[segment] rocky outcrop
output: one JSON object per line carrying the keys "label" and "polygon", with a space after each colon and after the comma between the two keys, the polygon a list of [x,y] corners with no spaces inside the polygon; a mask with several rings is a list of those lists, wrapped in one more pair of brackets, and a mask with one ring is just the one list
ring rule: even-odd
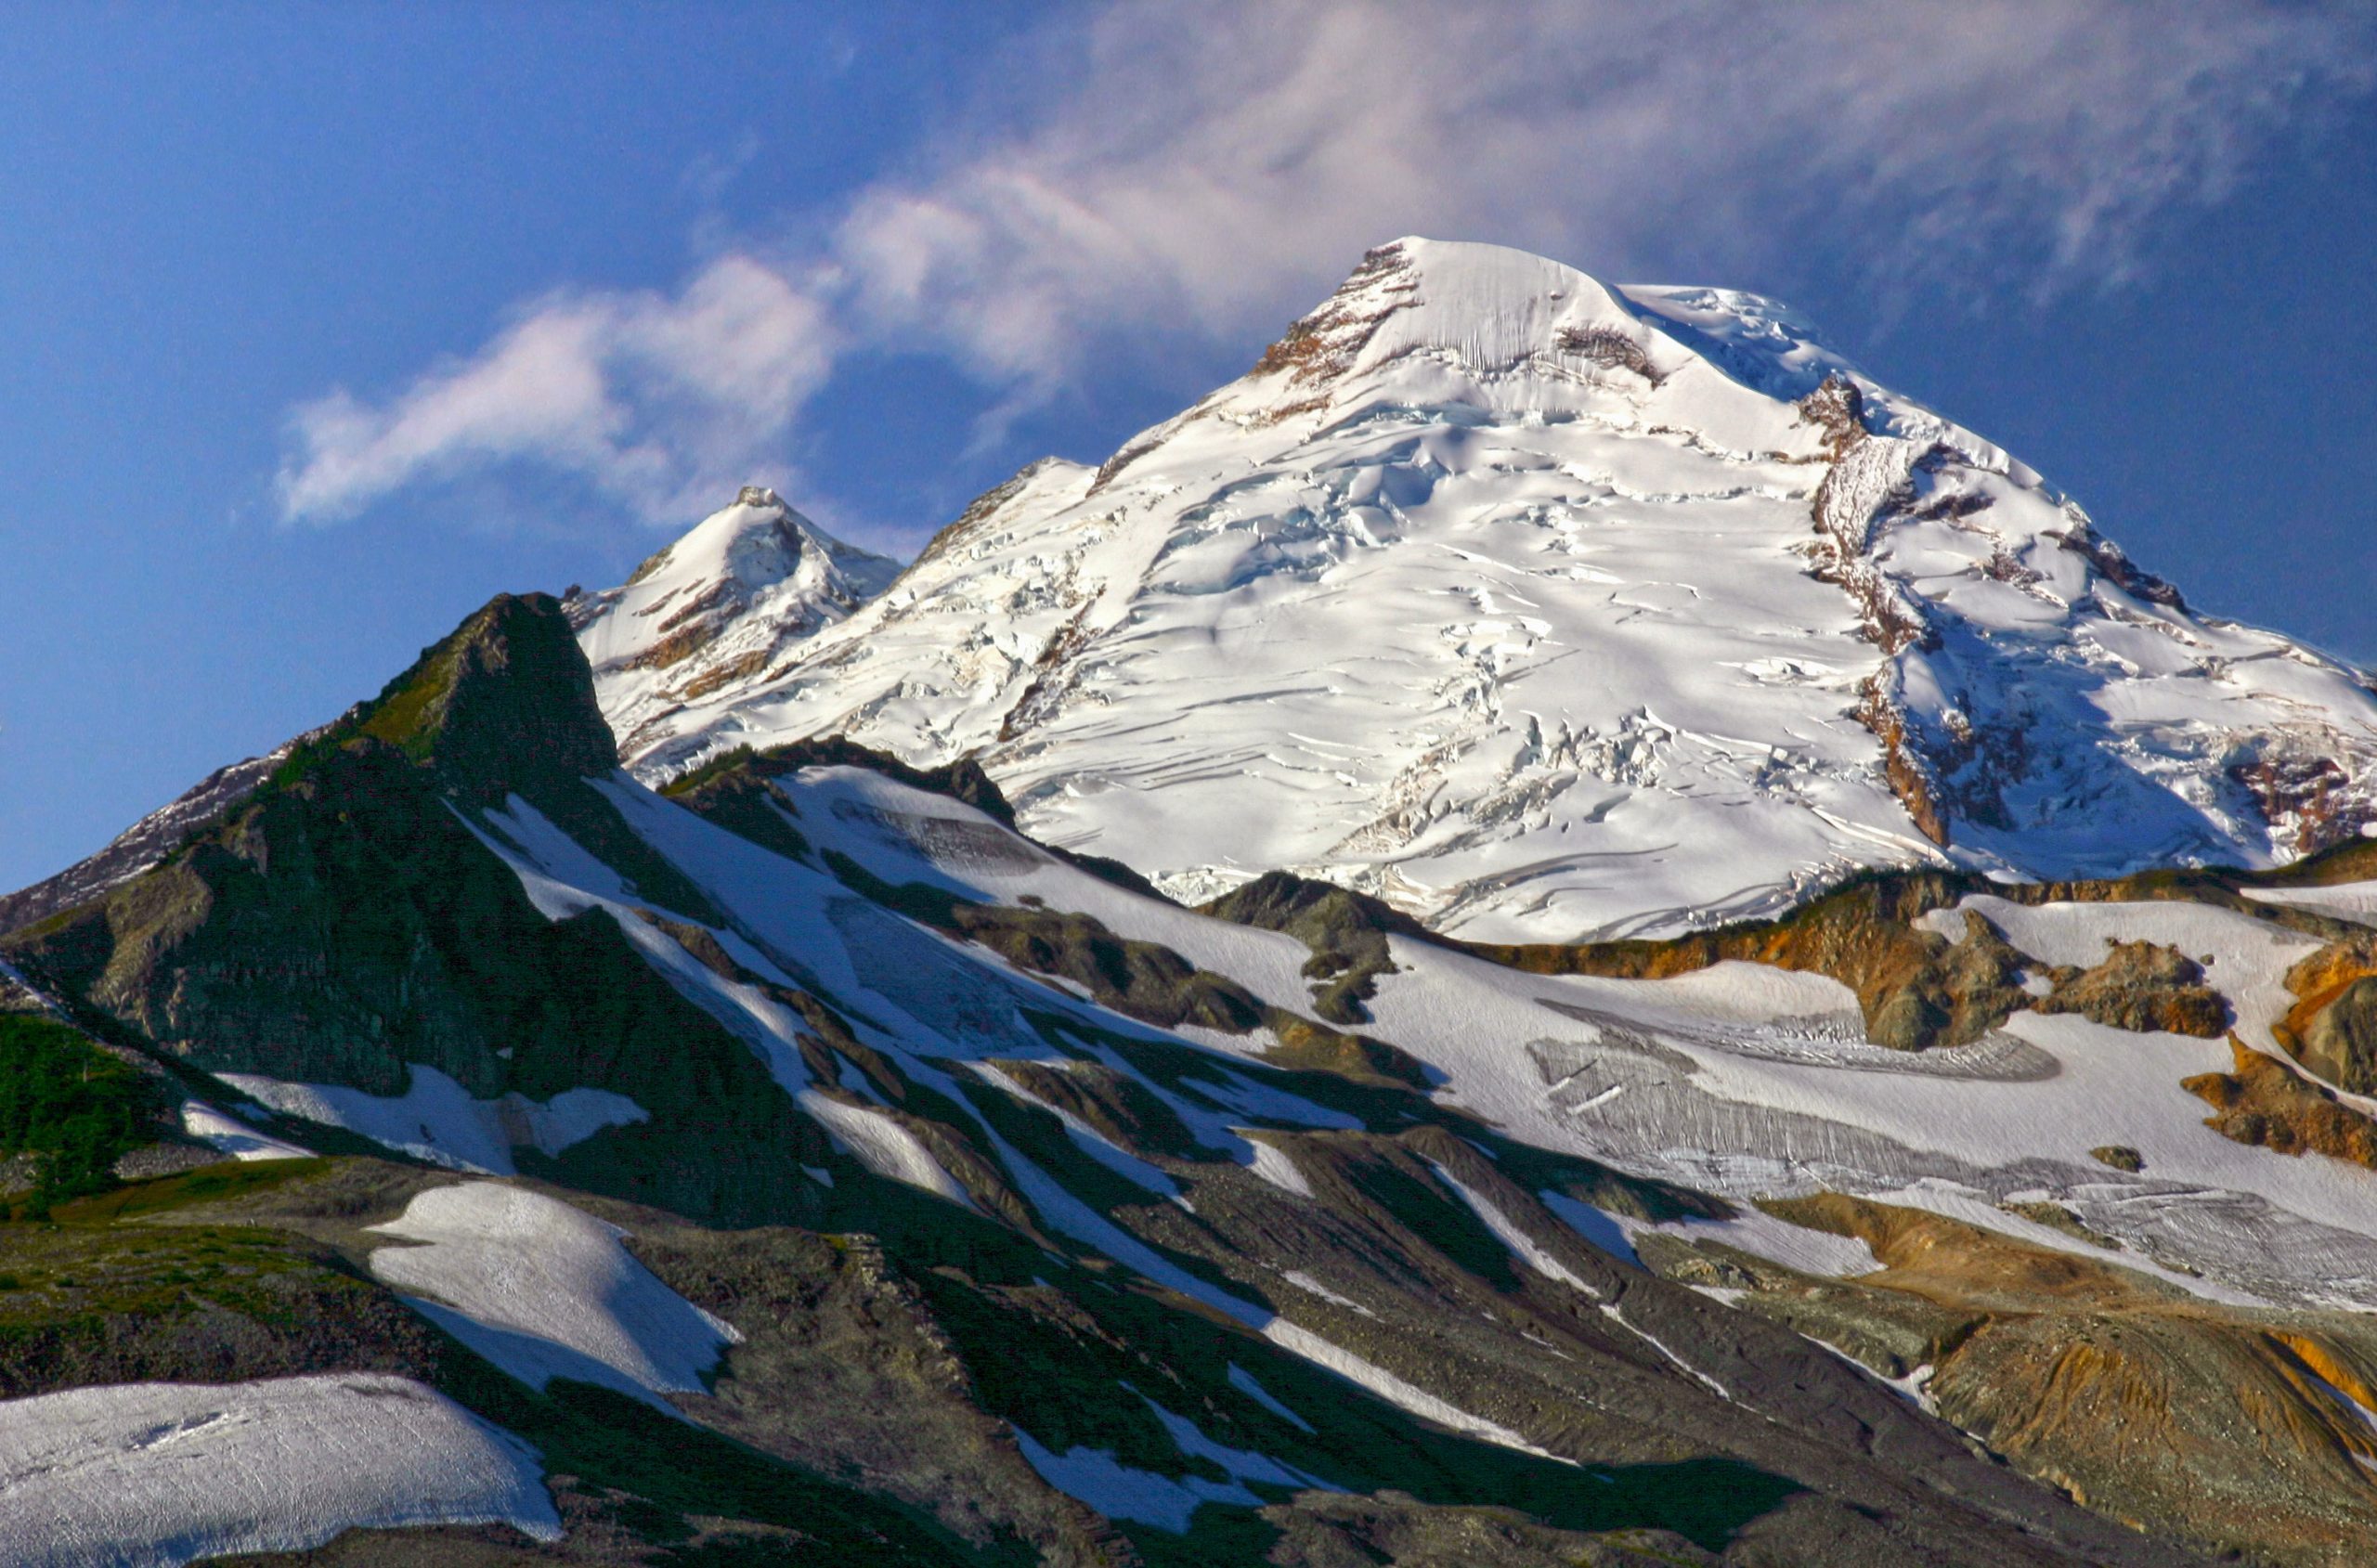
{"label": "rocky outcrop", "polygon": [[0,898],[0,933],[18,929],[98,898],[112,888],[156,864],[185,839],[218,820],[274,772],[296,748],[323,732],[316,731],[261,757],[250,758],[217,770],[168,804],[138,821],[96,854],[51,878]]}
{"label": "rocky outcrop", "polygon": [[2104,960],[2090,969],[2057,971],[2052,994],[2033,1004],[2037,1012],[2078,1014],[2108,1027],[2143,1032],[2164,1031],[2215,1039],[2226,1032],[2233,1019],[2227,1001],[2207,983],[2198,962],[2170,948],[2144,941],[2112,942]]}
{"label": "rocky outcrop", "polygon": [[1314,980],[1314,1006],[1319,1017],[1336,1024],[1358,1024],[1369,1020],[1365,1003],[1375,993],[1376,980],[1395,968],[1385,939],[1391,934],[1431,940],[1424,927],[1383,901],[1346,888],[1272,871],[1200,907],[1201,914],[1295,937],[1313,951],[1302,972]]}
{"label": "rocky outcrop", "polygon": [[[2377,938],[2358,931],[2326,945],[2295,965],[2286,975],[2286,986],[2295,1000],[2285,1016],[2271,1030],[2278,1043],[2320,1078],[2351,1093],[2377,1093]],[[2356,862],[2363,857],[2357,844],[2349,851]]]}
{"label": "rocky outcrop", "polygon": [[1475,954],[1530,972],[1604,975],[1618,978],[1662,978],[1733,959],[1829,975],[1857,993],[1869,1039],[1903,1051],[1965,1043],[1979,1038],[2031,1000],[2020,985],[2021,973],[2033,965],[1977,915],[1967,915],[1967,940],[1954,943],[1912,923],[1925,912],[1955,901],[1963,879],[1916,875],[1858,878],[1779,920],[1661,940],[1635,940],[1565,946],[1469,946]]}
{"label": "rocky outcrop", "polygon": [[584,777],[612,771],[617,754],[593,700],[588,667],[553,599],[502,596],[472,616],[374,698],[302,745],[230,812],[152,868],[90,903],[0,940],[0,953],[54,992],[91,1006],[163,1055],[197,1068],[404,1095],[416,1066],[437,1069],[481,1099],[516,1093],[539,1102],[569,1089],[598,1086],[634,1100],[652,1120],[603,1132],[539,1168],[588,1186],[709,1216],[754,1218],[800,1213],[822,1140],[745,1044],[664,980],[601,911],[552,921],[530,901],[514,873],[473,830],[484,810],[518,796],[617,866],[643,896],[684,914],[720,919],[705,896],[639,840]]}
{"label": "rocky outcrop", "polygon": [[619,767],[616,743],[596,702],[588,661],[577,644],[560,602],[542,594],[503,595],[490,601],[370,701],[299,750],[283,771],[302,772],[313,758],[361,737],[383,742],[429,769],[446,793],[476,805],[500,805],[507,795],[547,782],[569,783],[607,774]]}
{"label": "rocky outcrop", "polygon": [[[2288,1327],[2186,1295],[2119,1264],[2046,1249],[1930,1214],[1833,1194],[1769,1205],[1779,1216],[1865,1240],[1883,1267],[1851,1280],[1820,1280],[1721,1248],[1662,1251],[1655,1265],[1671,1276],[1723,1268],[1743,1309],[1786,1321],[1915,1390],[2015,1467],[2142,1529],[2182,1533],[2226,1555],[2304,1568],[2346,1561],[2377,1524],[2363,1466],[2377,1461],[2377,1442],[2347,1401],[2377,1399],[2377,1334],[2347,1314],[2306,1315]],[[2254,1445],[2233,1440],[2241,1411],[2256,1426]]]}
{"label": "rocky outcrop", "polygon": [[2210,1104],[2215,1112],[2204,1123],[2238,1142],[2262,1147],[2285,1155],[2317,1154],[2377,1169],[2377,1121],[2339,1102],[2332,1093],[2309,1082],[2278,1060],[2248,1047],[2231,1036],[2234,1065],[2232,1072],[2202,1074],[2185,1080],[2181,1086]]}

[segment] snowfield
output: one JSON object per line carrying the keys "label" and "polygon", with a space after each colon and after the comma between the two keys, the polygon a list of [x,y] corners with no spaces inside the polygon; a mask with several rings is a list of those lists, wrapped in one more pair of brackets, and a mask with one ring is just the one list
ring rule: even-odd
{"label": "snowfield", "polygon": [[300,1551],[321,1546],[348,1529],[506,1523],[538,1541],[558,1540],[562,1528],[536,1457],[524,1444],[415,1381],[379,1374],[335,1374],[221,1385],[147,1384],[99,1386],[0,1403],[0,1559],[16,1568],[163,1568],[235,1553]]}
{"label": "snowfield", "polygon": [[[2180,1081],[2231,1066],[2226,1041],[2117,1030],[2076,1016],[2016,1013],[2004,1029],[1966,1046],[1906,1054],[1866,1042],[1855,995],[1830,978],[1734,962],[1657,981],[1530,975],[1397,936],[1366,1029],[1443,1075],[1435,1095],[1523,1141],[1740,1200],[1837,1190],[1929,1210],[2052,1248],[2113,1259],[2186,1290],[2226,1302],[2377,1309],[2377,1173],[2317,1155],[2293,1158],[2231,1141],[2203,1124],[2208,1108]],[[1176,1113],[1198,1140],[1292,1195],[1307,1184],[1260,1128],[1349,1126],[1350,1118],[1285,1092],[1253,1060],[1271,1037],[1181,1029],[1214,1062],[1191,1092],[1155,1083],[1093,1035],[1155,1031],[858,898],[819,865],[785,860],[697,818],[622,776],[599,784],[644,839],[700,885],[735,921],[718,940],[762,976],[792,975],[847,1005],[857,1034],[916,1081],[963,1099],[934,1060],[1059,1059],[1018,1009],[1084,1019],[1073,1048],[1128,1076]],[[1292,1009],[1309,1006],[1302,943],[1150,901],[1063,865],[968,806],[846,768],[812,768],[777,780],[790,819],[816,849],[848,855],[888,882],[925,881],[977,900],[1084,909],[1125,935],[1159,941]],[[799,1023],[753,988],[721,979],[642,918],[616,876],[516,801],[497,847],[549,915],[604,906],[660,971],[745,1038],[809,1113],[877,1172],[963,1203],[964,1189],[887,1110],[812,1082],[791,1043]],[[2291,1004],[2282,976],[2315,943],[2235,912],[2174,901],[2024,906],[1984,894],[1930,918],[1935,929],[1963,936],[1965,911],[1981,912],[2042,964],[2095,964],[2112,940],[2166,942],[2195,957],[2236,1008],[2241,1039],[2274,1052],[2267,1026]],[[1343,1359],[1305,1330],[1178,1268],[1098,1213],[983,1126],[983,1138],[1049,1226],[1308,1355]],[[1737,1219],[1659,1227],[1716,1239],[1817,1275],[1851,1276],[1877,1266],[1863,1243],[1801,1230],[1747,1208]],[[1633,1226],[1562,1198],[1551,1207],[1588,1241],[1623,1256]],[[1157,1196],[1165,1178],[1070,1124],[1075,1147]],[[2061,1205],[2120,1248],[2110,1252],[2010,1209],[2041,1200]],[[2093,1158],[2107,1145],[2139,1150],[2145,1169],[2127,1173]],[[1521,1247],[1524,1233],[1473,1203],[1484,1225]],[[985,1081],[1019,1093],[1003,1072],[975,1069]]]}
{"label": "snowfield", "polygon": [[417,1195],[399,1219],[374,1228],[393,1240],[423,1245],[381,1247],[370,1254],[370,1272],[458,1339],[520,1380],[540,1390],[556,1376],[608,1386],[668,1410],[663,1393],[702,1392],[724,1348],[741,1338],[734,1328],[671,1291],[624,1249],[619,1229],[545,1195],[491,1182],[434,1188]]}
{"label": "snowfield", "polygon": [[626,1096],[592,1088],[572,1088],[541,1104],[513,1093],[494,1100],[474,1099],[454,1078],[433,1067],[414,1062],[404,1095],[380,1096],[344,1086],[290,1082],[247,1072],[218,1075],[261,1106],[297,1118],[354,1132],[396,1150],[448,1168],[487,1174],[513,1175],[513,1147],[532,1147],[552,1156],[608,1127],[648,1121],[649,1114]]}
{"label": "snowfield", "polygon": [[[639,775],[655,780],[729,747],[839,733],[923,765],[977,754],[1041,840],[1124,860],[1189,902],[1279,868],[1373,890],[1451,934],[1485,942],[1643,934],[1774,912],[1854,866],[1942,861],[2060,877],[2191,859],[2264,866],[2376,812],[2377,701],[2350,670],[2280,637],[2199,616],[2096,536],[2085,514],[2003,450],[1853,370],[1774,303],[1731,291],[1607,286],[1560,264],[1498,247],[1408,240],[1380,251],[1253,372],[1132,441],[1100,470],[1048,459],[982,499],[878,596],[786,641],[755,605],[729,635],[770,650],[655,708],[652,672],[618,668],[617,616],[585,632],[604,704]],[[1851,378],[1861,404],[1830,421],[1798,406],[1829,372]],[[687,536],[688,557],[716,554],[733,511]],[[1924,784],[1919,800],[1887,774],[1886,741]]]}

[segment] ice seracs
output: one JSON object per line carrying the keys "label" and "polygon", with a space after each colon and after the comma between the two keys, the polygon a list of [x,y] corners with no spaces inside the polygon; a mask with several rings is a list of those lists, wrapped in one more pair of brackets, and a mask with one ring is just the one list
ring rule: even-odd
{"label": "ice seracs", "polygon": [[[617,597],[586,633],[625,757],[652,779],[733,746],[839,733],[923,765],[977,753],[1038,837],[1129,862],[1176,896],[1203,900],[1265,870],[1290,869],[1376,892],[1453,935],[1491,941],[1645,933],[1770,912],[1856,866],[1943,861],[2036,876],[2109,874],[2175,860],[2267,864],[2354,834],[2376,815],[2377,704],[2357,673],[2284,639],[2202,615],[2098,536],[2086,515],[2009,454],[1865,377],[1773,302],[1725,290],[1607,286],[1560,264],[1499,247],[1407,240],[1380,248],[1239,380],[1135,439],[1098,469],[1049,459],[981,498],[877,599],[797,632],[767,607],[687,611],[721,576],[706,562],[758,524],[747,506],[714,517]],[[658,663],[680,625],[711,640],[676,664]]]}

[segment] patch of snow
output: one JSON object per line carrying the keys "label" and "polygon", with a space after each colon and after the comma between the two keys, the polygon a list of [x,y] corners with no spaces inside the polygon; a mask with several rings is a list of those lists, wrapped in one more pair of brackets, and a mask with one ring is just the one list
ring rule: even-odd
{"label": "patch of snow", "polygon": [[839,1147],[873,1173],[911,1186],[968,1209],[975,1207],[962,1185],[944,1168],[915,1133],[882,1109],[853,1105],[813,1090],[796,1096],[802,1111],[823,1125]]}
{"label": "patch of snow", "polygon": [[1662,1357],[1700,1382],[1721,1398],[1731,1401],[1732,1395],[1720,1382],[1687,1361],[1656,1337],[1625,1319],[1617,1303],[1606,1302],[1600,1307],[1604,1315],[1653,1347]]}
{"label": "patch of snow", "polygon": [[1275,1319],[1262,1330],[1266,1339],[1304,1358],[1334,1372],[1406,1412],[1472,1437],[1564,1464],[1575,1463],[1536,1445],[1515,1432],[1455,1406],[1340,1346],[1283,1319]]}
{"label": "patch of snow", "polygon": [[1295,1126],[1329,1130],[1354,1130],[1362,1126],[1358,1119],[1277,1087],[1217,1066],[1181,1078],[1183,1090],[1220,1105],[1238,1115],[1286,1122]]}
{"label": "patch of snow", "polygon": [[1090,1158],[1128,1181],[1164,1199],[1179,1199],[1180,1189],[1163,1171],[1124,1149],[1073,1113],[1031,1093],[1007,1073],[993,1063],[969,1063],[977,1075],[1017,1099],[1057,1117],[1076,1147]]}
{"label": "patch of snow", "polygon": [[216,1074],[257,1103],[280,1113],[353,1132],[385,1146],[448,1168],[479,1173],[514,1174],[512,1148],[531,1146],[552,1157],[605,1128],[648,1121],[650,1114],[627,1096],[585,1086],[565,1091],[540,1104],[513,1092],[494,1100],[474,1099],[461,1084],[437,1068],[409,1063],[408,1089],[401,1096],[380,1096],[341,1085],[290,1082],[247,1072]]}
{"label": "patch of snow", "polygon": [[1558,1192],[1544,1190],[1538,1194],[1539,1200],[1580,1237],[1599,1250],[1633,1266],[1642,1266],[1624,1222],[1589,1204]]}
{"label": "patch of snow", "polygon": [[1220,1445],[1189,1420],[1140,1395],[1183,1457],[1209,1461],[1229,1478],[1220,1484],[1196,1475],[1169,1476],[1120,1464],[1112,1450],[1076,1447],[1060,1456],[1051,1452],[1018,1426],[1012,1429],[1028,1460],[1046,1481],[1111,1518],[1127,1519],[1184,1535],[1198,1506],[1209,1502],[1255,1509],[1266,1500],[1249,1488],[1248,1482],[1292,1491],[1338,1490],[1306,1472],[1269,1456]]}
{"label": "patch of snow", "polygon": [[1309,1435],[1317,1430],[1292,1409],[1267,1392],[1255,1378],[1233,1362],[1228,1365],[1227,1372],[1227,1380],[1231,1386],[1274,1415]]}
{"label": "patch of snow", "polygon": [[523,1188],[482,1182],[430,1189],[416,1195],[399,1219],[373,1228],[377,1234],[426,1245],[379,1247],[369,1258],[373,1277],[419,1298],[413,1304],[497,1366],[537,1389],[557,1376],[600,1384],[669,1408],[659,1394],[700,1392],[725,1347],[741,1340],[734,1328],[670,1290],[620,1244],[624,1232],[560,1200]]}
{"label": "patch of snow", "polygon": [[2377,880],[2320,886],[2293,886],[2280,888],[2241,888],[2243,897],[2261,902],[2291,907],[2359,925],[2377,926]]}
{"label": "patch of snow", "polygon": [[311,1550],[349,1529],[508,1523],[539,1542],[561,1538],[561,1523],[529,1446],[420,1383],[389,1375],[355,1373],[211,1385],[149,1383],[97,1386],[0,1403],[0,1558],[18,1568],[173,1568],[206,1557]]}
{"label": "patch of snow", "polygon": [[183,1133],[242,1161],[310,1158],[313,1152],[293,1144],[260,1134],[233,1116],[205,1102],[193,1099],[185,1102],[179,1113]]}
{"label": "patch of snow", "polygon": [[1938,1415],[1937,1405],[1928,1387],[1936,1370],[1932,1364],[1924,1363],[1901,1378],[1889,1378],[1838,1347],[1812,1335],[1803,1335],[1809,1341],[1894,1392],[1910,1404],[1928,1414]]}
{"label": "patch of snow", "polygon": [[1514,1258],[1539,1275],[1569,1286],[1590,1296],[1599,1298],[1600,1292],[1571,1271],[1512,1220],[1502,1210],[1438,1164],[1430,1162],[1436,1174],[1467,1206]]}
{"label": "patch of snow", "polygon": [[1614,1222],[1630,1238],[1646,1233],[1664,1233],[1689,1241],[1714,1241],[1801,1273],[1821,1277],[1846,1278],[1878,1271],[1883,1265],[1864,1239],[1817,1230],[1786,1222],[1747,1204],[1741,1204],[1732,1218],[1721,1220],[1693,1218],[1656,1223],[1620,1219]]}
{"label": "patch of snow", "polygon": [[1240,1134],[1250,1153],[1245,1162],[1247,1169],[1259,1179],[1298,1197],[1309,1198],[1314,1195],[1309,1181],[1289,1154],[1251,1129],[1232,1129]]}
{"label": "patch of snow", "polygon": [[1305,1272],[1299,1270],[1289,1270],[1281,1272],[1281,1278],[1291,1285],[1314,1296],[1367,1317],[1377,1316],[1369,1308],[1331,1289]]}

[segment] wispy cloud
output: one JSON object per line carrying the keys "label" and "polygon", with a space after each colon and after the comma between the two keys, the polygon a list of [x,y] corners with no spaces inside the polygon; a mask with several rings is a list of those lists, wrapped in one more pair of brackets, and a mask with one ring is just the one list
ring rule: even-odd
{"label": "wispy cloud", "polygon": [[877,183],[826,223],[812,254],[733,254],[704,268],[679,296],[565,292],[532,304],[488,345],[375,406],[338,393],[297,411],[280,496],[292,519],[335,518],[413,480],[523,458],[577,473],[656,520],[775,464],[801,407],[851,344],[891,344],[947,356],[1016,408],[1067,383],[1100,346],[1197,339],[1248,345],[1326,289],[1367,245],[1405,231],[1519,242],[1606,273],[1693,271],[1714,282],[1806,269],[1806,257],[1863,272],[1877,286],[2012,297],[2123,280],[2145,266],[2171,214],[2221,199],[2296,121],[2377,81],[2377,26],[2363,7],[2239,0],[2187,8],[2094,0],[1893,0],[1880,4],[1505,0],[1492,6],[1246,3],[1118,4],[1024,52],[1029,110],[987,116],[917,174]]}
{"label": "wispy cloud", "polygon": [[341,389],[292,411],[291,454],[278,480],[283,515],[292,521],[336,522],[412,481],[453,476],[478,467],[526,460],[580,477],[642,517],[677,520],[734,485],[781,467],[770,456],[801,405],[830,374],[840,337],[828,308],[780,269],[736,253],[710,263],[678,293],[570,291],[536,300],[476,355],[432,367],[402,393],[375,408]]}

